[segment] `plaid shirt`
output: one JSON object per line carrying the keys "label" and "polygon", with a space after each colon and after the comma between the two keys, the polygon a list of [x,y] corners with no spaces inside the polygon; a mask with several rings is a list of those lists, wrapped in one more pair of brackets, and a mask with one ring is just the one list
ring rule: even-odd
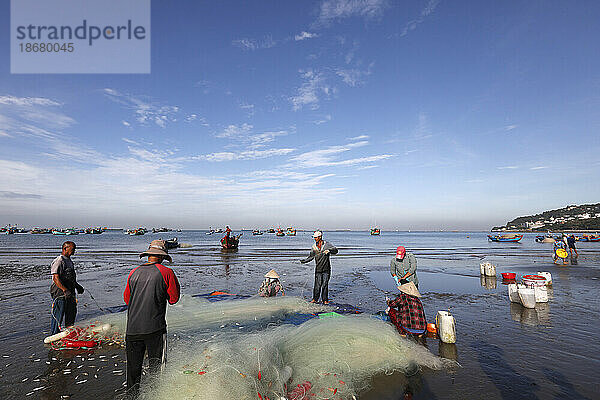
{"label": "plaid shirt", "polygon": [[279,280],[264,280],[259,289],[258,294],[263,297],[271,297],[276,296],[277,292],[281,291],[282,292],[283,292],[283,288]]}
{"label": "plaid shirt", "polygon": [[426,330],[427,323],[422,304],[419,298],[415,296],[408,295],[404,293],[400,293],[395,299],[388,302],[390,309],[389,315],[393,323],[398,327],[399,323],[402,327],[417,330]]}

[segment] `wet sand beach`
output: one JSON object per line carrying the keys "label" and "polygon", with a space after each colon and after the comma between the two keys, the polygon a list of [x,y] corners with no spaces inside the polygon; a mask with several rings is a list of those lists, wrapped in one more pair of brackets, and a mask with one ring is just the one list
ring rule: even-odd
{"label": "wet sand beach", "polygon": [[[457,361],[456,367],[438,371],[426,370],[408,378],[400,373],[373,377],[370,387],[359,394],[360,399],[400,399],[408,388],[416,399],[598,399],[597,389],[600,376],[600,342],[596,339],[600,328],[600,243],[578,243],[578,265],[558,266],[551,262],[552,245],[533,242],[536,234],[525,234],[522,243],[491,243],[483,232],[384,232],[379,236],[371,236],[366,232],[325,232],[325,238],[340,249],[339,255],[332,257],[332,275],[329,287],[333,302],[356,305],[366,314],[385,309],[385,297],[397,293],[389,272],[389,262],[397,245],[403,245],[417,256],[420,293],[428,321],[433,323],[438,310],[449,310],[456,319],[457,345],[443,345],[436,339],[427,339],[426,347],[432,354]],[[110,399],[122,397],[126,366],[124,349],[116,345],[106,345],[94,350],[54,351],[41,343],[50,329],[50,263],[58,253],[64,237],[24,234],[0,236],[0,297],[2,334],[0,340],[0,392],[5,399],[37,398],[42,399]],[[255,295],[266,271],[274,267],[280,275],[287,294],[309,300],[312,292],[314,263],[303,265],[297,261],[308,254],[312,241],[310,232],[298,232],[297,237],[254,236],[245,231],[238,252],[221,252],[218,235],[206,235],[204,231],[129,236],[119,232],[106,232],[101,235],[80,235],[67,237],[77,243],[77,252],[73,258],[80,282],[87,290],[79,297],[77,321],[97,317],[124,304],[122,295],[127,275],[139,262],[138,254],[154,239],[178,236],[179,242],[192,245],[171,251],[173,258],[172,266],[180,281],[183,293],[191,295],[221,290],[242,295]],[[554,277],[547,304],[539,303],[532,310],[510,303],[499,273],[512,272],[522,275],[547,270]],[[496,279],[479,277],[479,263],[484,261],[496,264],[498,275]],[[170,339],[176,349],[178,338]]]}

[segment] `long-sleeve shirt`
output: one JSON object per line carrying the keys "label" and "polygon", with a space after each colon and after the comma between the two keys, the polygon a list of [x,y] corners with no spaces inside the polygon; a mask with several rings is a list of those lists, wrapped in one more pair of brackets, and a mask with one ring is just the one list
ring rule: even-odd
{"label": "long-sleeve shirt", "polygon": [[399,323],[402,327],[417,330],[425,330],[427,323],[422,304],[418,297],[409,295],[405,293],[400,293],[395,299],[388,302],[389,309],[395,309],[397,318],[395,318],[397,323]]}
{"label": "long-sleeve shirt", "polygon": [[303,263],[307,263],[314,259],[316,263],[315,269],[315,273],[331,273],[330,254],[338,254],[338,249],[330,243],[324,240],[320,249],[316,244],[313,244],[311,251],[309,255],[306,259],[300,261]]}
{"label": "long-sleeve shirt", "polygon": [[166,330],[166,303],[175,304],[180,298],[180,285],[173,271],[169,268],[157,263],[158,264],[144,264],[137,267],[130,272],[124,293],[124,301],[128,306],[126,335],[144,335]]}
{"label": "long-sleeve shirt", "polygon": [[283,288],[279,280],[265,279],[261,285],[259,289],[258,294],[263,297],[271,297],[276,296],[277,292],[284,292]]}
{"label": "long-sleeve shirt", "polygon": [[404,258],[401,261],[394,257],[390,263],[390,272],[393,276],[395,275],[400,281],[407,273],[411,273],[406,279],[413,282],[414,284],[418,286],[419,282],[416,272],[417,266],[417,261],[415,256],[411,253],[407,252]]}

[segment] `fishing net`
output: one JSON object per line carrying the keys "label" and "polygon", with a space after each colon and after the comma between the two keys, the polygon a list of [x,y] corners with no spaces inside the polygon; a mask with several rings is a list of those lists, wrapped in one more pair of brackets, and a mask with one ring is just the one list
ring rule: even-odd
{"label": "fishing net", "polygon": [[290,400],[315,399],[348,399],[368,387],[371,376],[397,371],[414,373],[421,365],[435,370],[443,367],[443,361],[418,344],[399,336],[393,326],[368,316],[340,316],[335,318],[312,319],[298,326],[284,325],[249,334],[238,332],[223,333],[201,342],[179,341],[169,355],[169,362],[164,372],[142,390],[142,399],[275,399],[286,398]]}

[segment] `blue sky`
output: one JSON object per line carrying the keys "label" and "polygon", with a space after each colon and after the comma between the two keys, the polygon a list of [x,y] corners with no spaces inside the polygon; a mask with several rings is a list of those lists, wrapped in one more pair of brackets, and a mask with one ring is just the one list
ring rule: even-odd
{"label": "blue sky", "polygon": [[227,224],[237,227],[285,226],[362,229],[377,224],[385,229],[487,229],[516,217],[574,204],[599,202],[600,56],[596,46],[600,31],[600,2],[516,1],[503,2],[350,0],[290,1],[152,2],[152,74],[10,75],[9,55],[9,1],[0,3],[0,103],[0,224],[57,225],[169,226],[195,229]]}

